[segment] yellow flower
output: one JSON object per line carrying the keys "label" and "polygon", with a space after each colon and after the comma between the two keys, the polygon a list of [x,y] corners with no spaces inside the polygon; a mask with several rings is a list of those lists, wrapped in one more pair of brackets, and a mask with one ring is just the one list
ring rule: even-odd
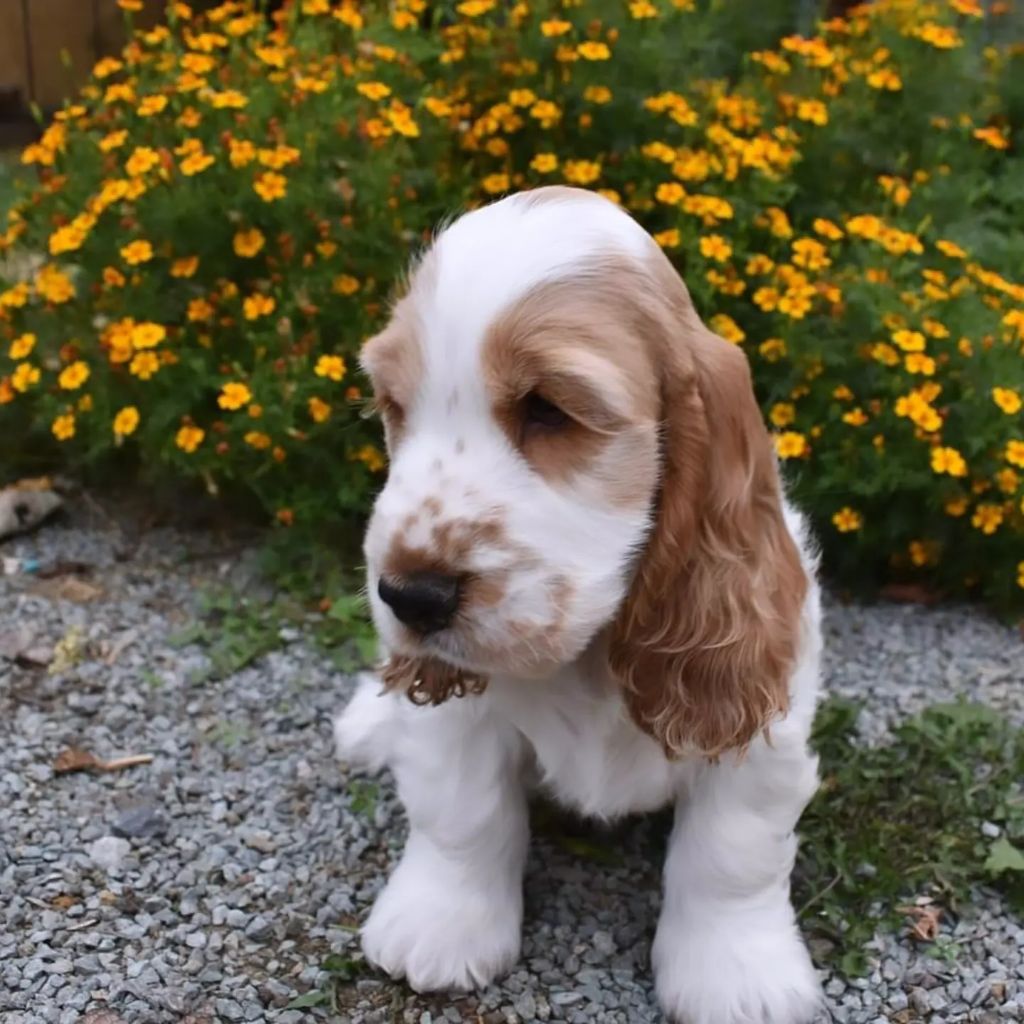
{"label": "yellow flower", "polygon": [[125,262],[132,266],[137,265],[147,262],[153,258],[153,251],[151,243],[145,240],[136,240],[121,248],[120,253]]}
{"label": "yellow flower", "polygon": [[10,379],[12,387],[17,391],[23,393],[40,380],[41,371],[36,367],[26,362],[23,362],[18,364]]}
{"label": "yellow flower", "polygon": [[978,505],[971,519],[972,525],[987,535],[994,534],[1003,521],[1004,513],[1001,506],[989,503],[983,503]]}
{"label": "yellow flower", "polygon": [[578,45],[577,49],[577,53],[586,60],[595,61],[602,61],[610,59],[611,55],[611,49],[603,42],[588,41]]}
{"label": "yellow flower", "polygon": [[109,288],[118,288],[123,287],[126,283],[126,277],[116,268],[108,266],[103,269],[102,278],[105,286]]}
{"label": "yellow flower", "polygon": [[221,109],[229,108],[232,109],[240,109],[244,107],[248,104],[247,98],[241,93],[236,90],[228,90],[220,92],[214,92],[210,94],[209,98],[214,108]]}
{"label": "yellow flower", "polygon": [[258,175],[253,186],[255,192],[266,202],[271,202],[284,197],[287,193],[287,179],[282,175],[272,171],[266,171]]}
{"label": "yellow flower", "polygon": [[946,256],[957,259],[965,259],[968,253],[954,242],[941,239],[935,242],[935,247]]}
{"label": "yellow flower", "polygon": [[936,447],[931,450],[931,469],[937,474],[946,473],[954,477],[963,477],[967,475],[968,466],[962,456],[956,449],[949,447]]}
{"label": "yellow flower", "polygon": [[1020,561],[1017,566],[1017,583],[1019,587],[1024,588],[1024,561]]}
{"label": "yellow flower", "polygon": [[149,117],[161,112],[166,108],[168,101],[167,97],[162,95],[151,95],[143,98],[137,109],[137,113],[142,117]]}
{"label": "yellow flower", "polygon": [[131,328],[130,339],[135,349],[141,350],[156,347],[166,338],[166,329],[160,324],[148,321],[136,324]]}
{"label": "yellow flower", "polygon": [[59,416],[53,421],[51,429],[54,436],[61,441],[67,440],[73,437],[76,431],[76,423],[74,415],[69,412]]}
{"label": "yellow flower", "polygon": [[934,359],[922,353],[916,352],[905,356],[904,363],[906,370],[911,373],[919,373],[926,376],[934,375],[936,366]]}
{"label": "yellow flower", "polygon": [[1010,388],[994,387],[992,390],[992,398],[999,408],[1007,415],[1014,415],[1018,413],[1024,404],[1018,391]]}
{"label": "yellow flower", "polygon": [[342,357],[335,355],[321,355],[316,363],[314,371],[317,376],[327,378],[333,381],[338,382],[342,380],[346,371],[346,365]]}
{"label": "yellow flower", "polygon": [[860,406],[846,412],[841,416],[844,423],[857,427],[862,426],[868,422],[868,417]]}
{"label": "yellow flower", "polygon": [[193,176],[205,170],[215,162],[215,157],[202,151],[197,151],[190,154],[182,160],[179,166],[182,173],[187,176]]}
{"label": "yellow flower", "polygon": [[190,300],[187,311],[187,317],[190,322],[202,322],[210,320],[213,316],[215,311],[210,302],[202,298],[198,298]]}
{"label": "yellow flower", "polygon": [[878,90],[899,91],[902,87],[902,81],[899,75],[893,68],[887,67],[882,67],[873,71],[868,75],[866,80],[869,86]]}
{"label": "yellow flower", "polygon": [[529,115],[539,121],[542,128],[549,128],[555,125],[562,116],[561,108],[553,102],[548,100],[540,100],[530,108]]}
{"label": "yellow flower", "polygon": [[18,308],[22,307],[27,303],[30,296],[30,290],[28,284],[24,282],[20,282],[9,289],[0,293],[0,310],[7,308]]}
{"label": "yellow flower", "polygon": [[815,232],[831,240],[838,240],[844,237],[844,231],[831,221],[823,218],[816,218],[813,223],[813,228]]}
{"label": "yellow flower", "polygon": [[713,234],[701,237],[699,244],[701,254],[706,258],[721,262],[727,261],[732,254],[732,247],[721,235]]}
{"label": "yellow flower", "polygon": [[125,129],[109,132],[104,138],[99,141],[98,146],[102,152],[108,152],[120,147],[124,144],[128,137],[128,132]]}
{"label": "yellow flower", "polygon": [[710,318],[709,325],[713,331],[726,340],[734,344],[740,344],[746,337],[745,333],[731,317],[721,312]]}
{"label": "yellow flower", "polygon": [[947,514],[953,517],[960,517],[966,512],[969,502],[967,498],[962,496],[947,500],[944,505],[944,509]]}
{"label": "yellow flower", "polygon": [[787,353],[787,347],[785,341],[780,338],[769,338],[760,344],[758,350],[761,356],[769,363],[774,363],[785,357]]}
{"label": "yellow flower", "polygon": [[391,95],[392,90],[384,83],[377,81],[357,83],[356,90],[365,97],[375,101],[383,99]]}
{"label": "yellow flower", "polygon": [[786,459],[804,456],[809,452],[809,447],[803,433],[788,431],[774,436],[775,449],[780,458]]}
{"label": "yellow flower", "polygon": [[569,22],[561,19],[550,19],[540,23],[541,33],[548,38],[561,36],[571,31],[573,25]]}
{"label": "yellow flower", "polygon": [[584,100],[600,105],[608,104],[614,96],[611,89],[602,85],[592,85],[585,88],[583,95]]}
{"label": "yellow flower", "polygon": [[201,428],[191,425],[187,425],[180,428],[177,433],[175,439],[176,446],[187,453],[193,453],[199,446],[205,437],[205,431]]}
{"label": "yellow flower", "polygon": [[899,365],[899,355],[895,348],[887,343],[883,342],[879,342],[872,346],[871,351],[872,358],[884,365],[891,366]]}
{"label": "yellow flower", "polygon": [[381,453],[374,445],[365,445],[349,456],[355,460],[363,462],[371,472],[377,472],[384,468],[385,462]]}
{"label": "yellow flower", "polygon": [[119,438],[129,436],[136,430],[140,420],[140,415],[136,406],[126,406],[121,409],[114,418],[112,426],[114,434]]}
{"label": "yellow flower", "polygon": [[795,418],[795,408],[793,404],[789,403],[776,403],[770,410],[769,417],[773,425],[780,427],[788,426],[794,422]]}
{"label": "yellow flower", "polygon": [[1013,439],[1007,442],[1004,455],[1005,459],[1013,465],[1024,468],[1024,441]]}
{"label": "yellow flower", "polygon": [[69,300],[75,296],[75,288],[68,276],[54,266],[48,265],[42,268],[37,275],[34,282],[37,293],[43,298],[54,304],[60,304]]}
{"label": "yellow flower", "polygon": [[580,185],[587,185],[597,180],[601,173],[601,166],[598,162],[586,160],[567,160],[563,166],[563,175],[567,181]]}
{"label": "yellow flower", "polygon": [[671,205],[677,205],[683,201],[686,197],[686,192],[683,186],[677,182],[661,183],[657,188],[655,194],[655,198],[660,202]]}
{"label": "yellow flower", "polygon": [[923,334],[919,332],[902,329],[895,331],[892,335],[893,340],[904,352],[922,352],[925,347],[925,338]]}
{"label": "yellow flower", "polygon": [[27,358],[33,350],[36,343],[36,335],[32,333],[25,333],[14,339],[9,346],[8,353],[9,357],[13,360],[22,360]]}
{"label": "yellow flower", "polygon": [[142,380],[148,380],[158,372],[161,364],[156,353],[149,351],[145,351],[137,354],[133,357],[129,366],[129,371],[135,376]]}
{"label": "yellow flower", "polygon": [[307,404],[310,417],[317,423],[322,423],[327,421],[331,414],[331,406],[319,398],[315,396],[309,399]]}
{"label": "yellow flower", "polygon": [[133,177],[141,175],[156,167],[160,162],[159,154],[153,149],[149,147],[137,147],[125,163],[125,170],[128,175]]}
{"label": "yellow flower", "polygon": [[76,390],[81,387],[90,376],[90,368],[84,361],[78,360],[65,367],[61,372],[58,378],[58,385],[65,390]]}
{"label": "yellow flower", "polygon": [[238,382],[229,382],[223,385],[221,393],[218,397],[218,404],[221,409],[230,410],[238,410],[243,406],[248,405],[252,398],[252,393],[246,384]]}
{"label": "yellow flower", "polygon": [[999,489],[1005,494],[1010,495],[1014,495],[1017,491],[1020,481],[1019,475],[1012,468],[1006,468],[999,471],[995,474],[994,478]]}
{"label": "yellow flower", "polygon": [[267,315],[273,312],[276,306],[276,302],[274,298],[260,293],[255,293],[245,298],[243,305],[243,311],[244,315],[247,320],[255,320],[262,316]]}
{"label": "yellow flower", "polygon": [[170,270],[171,276],[177,278],[191,278],[196,272],[199,265],[199,258],[194,256],[180,258],[173,261]]}
{"label": "yellow flower", "polygon": [[973,137],[983,142],[992,148],[999,150],[1004,150],[1009,148],[1009,140],[1006,132],[994,126],[991,126],[973,130]]}
{"label": "yellow flower", "polygon": [[648,0],[633,0],[629,5],[630,14],[635,19],[639,20],[657,18],[659,13],[656,6]]}
{"label": "yellow flower", "polygon": [[557,169],[559,162],[557,155],[553,153],[539,153],[534,156],[530,163],[530,167],[539,173],[549,173]]}
{"label": "yellow flower", "polygon": [[764,254],[756,254],[748,260],[744,271],[749,275],[754,276],[770,273],[774,268],[774,261]]}
{"label": "yellow flower", "polygon": [[272,443],[270,436],[265,433],[258,431],[249,431],[244,436],[245,443],[258,450],[264,450],[270,447]]}
{"label": "yellow flower", "polygon": [[265,238],[262,232],[254,227],[247,230],[240,231],[235,234],[233,240],[234,251],[239,257],[246,258],[254,257],[264,248]]}
{"label": "yellow flower", "polygon": [[798,119],[813,123],[819,125],[824,125],[828,123],[828,113],[827,108],[824,103],[819,100],[813,99],[805,99],[798,102],[796,109],[796,115]]}
{"label": "yellow flower", "polygon": [[831,263],[824,246],[816,240],[811,238],[800,238],[792,242],[793,258],[793,263],[809,270],[816,270],[828,267]]}
{"label": "yellow flower", "polygon": [[845,506],[832,516],[832,522],[838,531],[842,533],[853,532],[858,530],[863,526],[863,519],[861,514],[848,506]]}
{"label": "yellow flower", "polygon": [[495,173],[487,176],[482,180],[481,185],[484,190],[490,194],[497,194],[506,191],[509,187],[510,182],[508,174],[500,173]]}
{"label": "yellow flower", "polygon": [[240,168],[245,166],[255,160],[257,155],[257,150],[254,144],[248,140],[239,140],[233,138],[229,140],[229,161],[234,168]]}
{"label": "yellow flower", "polygon": [[681,234],[679,229],[671,228],[653,235],[655,242],[663,248],[674,248],[679,246],[681,242]]}
{"label": "yellow flower", "polygon": [[456,6],[456,10],[465,17],[471,18],[480,16],[494,9],[496,5],[496,0],[464,0]]}

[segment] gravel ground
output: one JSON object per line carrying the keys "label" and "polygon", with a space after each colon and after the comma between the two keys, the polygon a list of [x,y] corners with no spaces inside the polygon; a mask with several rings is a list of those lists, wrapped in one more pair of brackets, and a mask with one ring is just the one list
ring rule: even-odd
{"label": "gravel ground", "polygon": [[[252,560],[207,536],[154,531],[130,546],[116,530],[55,526],[0,547],[0,556],[83,563],[76,577],[0,576],[0,652],[0,678],[0,1020],[5,1024],[152,1024],[341,1019],[352,1024],[553,1021],[643,1024],[657,1020],[647,955],[657,909],[663,819],[634,820],[585,840],[614,847],[620,858],[614,866],[570,853],[549,828],[535,841],[529,869],[523,954],[515,973],[473,998],[424,998],[371,974],[339,987],[339,1009],[285,1009],[291,1000],[322,985],[325,957],[357,952],[356,929],[402,843],[404,822],[387,779],[350,778],[332,759],[330,720],[345,700],[349,685],[298,631],[284,630],[281,648],[224,681],[195,683],[207,657],[199,646],[173,646],[174,635],[188,625],[203,589],[226,583],[250,592],[255,580]],[[866,741],[878,741],[892,722],[928,703],[964,695],[987,702],[1024,724],[1024,658],[1019,636],[972,611],[831,606],[828,613],[828,688],[867,701],[862,727]],[[1024,931],[992,893],[979,892],[973,907],[943,933],[944,958],[926,956],[906,938],[879,937],[871,976],[851,984],[826,975],[832,1020],[860,1024],[1024,1020]],[[102,759],[152,753],[152,763],[108,773],[56,773],[53,759],[68,746],[81,746]]]}

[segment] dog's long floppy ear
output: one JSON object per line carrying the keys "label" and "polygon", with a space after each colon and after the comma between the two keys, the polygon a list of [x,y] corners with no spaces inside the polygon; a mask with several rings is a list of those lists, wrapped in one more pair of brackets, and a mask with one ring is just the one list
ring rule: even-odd
{"label": "dog's long floppy ear", "polygon": [[624,685],[632,718],[662,744],[669,757],[698,750],[711,758],[729,749],[742,750],[788,706],[788,679],[798,647],[801,611],[808,583],[796,546],[785,525],[775,456],[753,393],[748,364],[742,351],[709,331],[698,318],[683,284],[666,260],[655,269],[665,313],[658,320],[663,409],[662,476],[654,524],[627,597],[610,635],[609,654],[612,669]]}

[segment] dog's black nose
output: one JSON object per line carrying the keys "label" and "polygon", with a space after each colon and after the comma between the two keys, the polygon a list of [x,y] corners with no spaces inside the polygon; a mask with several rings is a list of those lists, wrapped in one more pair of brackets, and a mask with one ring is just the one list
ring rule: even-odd
{"label": "dog's black nose", "polygon": [[401,622],[417,632],[424,635],[444,629],[450,624],[459,606],[460,594],[460,581],[458,577],[437,572],[423,571],[389,579],[382,576],[378,584],[378,594]]}

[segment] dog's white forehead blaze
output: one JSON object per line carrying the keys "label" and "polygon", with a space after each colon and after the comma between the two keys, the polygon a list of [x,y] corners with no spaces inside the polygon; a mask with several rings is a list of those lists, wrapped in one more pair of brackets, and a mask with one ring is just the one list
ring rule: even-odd
{"label": "dog's white forehead blaze", "polygon": [[[566,188],[553,188],[518,194],[463,216],[440,234],[413,281],[410,297],[417,315],[417,330],[425,359],[425,378],[421,385],[422,405],[478,416],[486,400],[479,371],[482,346],[490,325],[506,310],[540,284],[566,276],[595,257],[616,253],[638,260],[650,255],[654,244],[644,230],[623,210],[597,194]],[[458,385],[472,380],[478,386],[467,389]]]}

